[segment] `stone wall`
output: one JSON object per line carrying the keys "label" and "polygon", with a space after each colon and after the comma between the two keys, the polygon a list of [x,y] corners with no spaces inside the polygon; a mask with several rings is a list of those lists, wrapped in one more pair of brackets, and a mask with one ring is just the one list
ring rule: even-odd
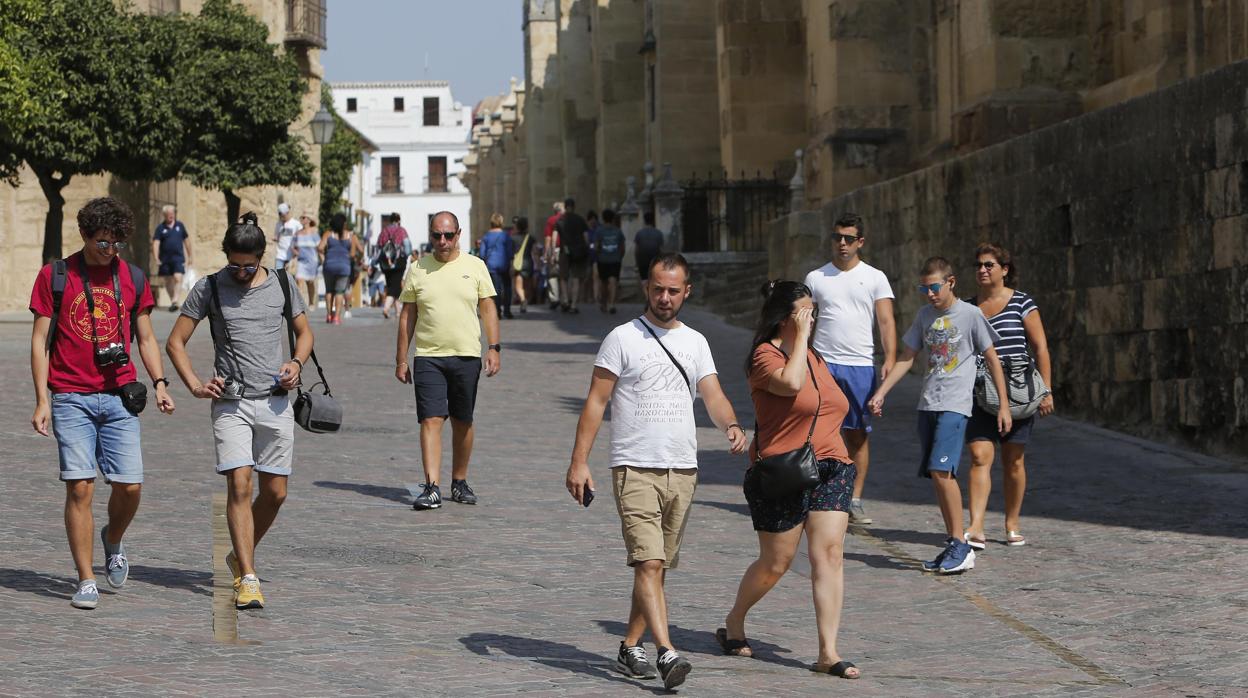
{"label": "stone wall", "polygon": [[651,0],[651,27],[658,46],[648,58],[653,69],[652,87],[654,118],[646,118],[647,151],[646,160],[657,167],[664,163],[672,163],[681,179],[696,171],[700,173],[720,168],[719,109],[717,90],[716,0],[680,0],[676,2],[658,2]]}
{"label": "stone wall", "polygon": [[592,0],[561,0],[557,54],[563,129],[562,147],[565,194],[582,202],[580,209],[585,212],[597,206],[592,203],[598,192],[595,148],[598,107],[595,94],[591,48]]}
{"label": "stone wall", "polygon": [[645,67],[639,48],[642,40],[643,0],[596,0],[592,31],[594,83],[599,108],[596,135],[597,182],[596,203],[604,208],[621,203],[624,199],[626,178],[640,173],[638,163],[644,162],[644,91]]}
{"label": "stone wall", "polygon": [[899,328],[904,331],[922,300],[911,290],[923,259],[937,254],[949,257],[960,275],[959,296],[974,292],[969,256],[976,242],[995,240],[1012,250],[1020,272],[1018,287],[1037,297],[1053,354],[1058,409],[1063,413],[1141,435],[1181,442],[1212,453],[1248,453],[1248,90],[1248,62],[1240,62],[1179,84],[967,155],[832,199],[818,212],[801,212],[774,224],[771,274],[798,278],[825,258],[832,218],[848,210],[866,216],[865,258],[888,273],[899,299]]}
{"label": "stone wall", "polygon": [[525,0],[525,44],[526,96],[523,119],[526,126],[526,147],[529,186],[527,210],[531,221],[544,220],[550,214],[552,202],[564,200],[563,133],[557,49],[558,39],[560,0]]}

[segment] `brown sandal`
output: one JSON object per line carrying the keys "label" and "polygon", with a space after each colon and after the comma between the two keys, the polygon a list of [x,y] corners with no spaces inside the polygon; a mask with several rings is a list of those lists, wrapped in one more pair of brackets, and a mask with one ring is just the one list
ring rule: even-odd
{"label": "brown sandal", "polygon": [[747,639],[734,639],[728,638],[726,628],[718,628],[715,634],[718,642],[725,655],[747,657],[753,657],[752,649]]}

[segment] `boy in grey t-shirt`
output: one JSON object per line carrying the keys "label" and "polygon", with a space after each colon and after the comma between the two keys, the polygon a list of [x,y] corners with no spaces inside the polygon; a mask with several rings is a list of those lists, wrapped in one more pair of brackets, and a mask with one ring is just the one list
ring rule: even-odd
{"label": "boy in grey t-shirt", "polygon": [[[997,335],[978,308],[956,298],[953,292],[956,280],[950,263],[940,256],[925,261],[918,289],[926,298],[929,305],[920,309],[913,323],[903,338],[904,350],[893,368],[868,404],[874,415],[881,416],[885,396],[907,372],[921,348],[928,351],[928,365],[918,408],[918,430],[923,453],[918,474],[932,479],[948,536],[945,549],[932,561],[924,563],[924,570],[946,574],[962,572],[974,568],[975,554],[965,539],[962,516],[962,499],[956,475],[963,448],[966,423],[971,414],[976,373],[975,355],[982,353],[1000,396],[1006,394],[1004,375],[993,345]],[[998,428],[1003,435],[1013,426],[1008,404],[1003,404],[998,414]]]}

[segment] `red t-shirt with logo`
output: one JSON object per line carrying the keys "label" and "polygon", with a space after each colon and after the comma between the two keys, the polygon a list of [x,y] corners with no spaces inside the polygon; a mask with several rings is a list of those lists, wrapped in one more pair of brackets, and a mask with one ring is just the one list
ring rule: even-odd
{"label": "red t-shirt with logo", "polygon": [[[51,350],[48,380],[49,388],[56,393],[93,393],[114,389],[136,380],[137,354],[132,353],[130,363],[123,367],[115,365],[97,367],[94,360],[95,347],[121,341],[129,353],[132,338],[130,334],[130,313],[136,297],[131,270],[118,258],[110,265],[86,267],[93,292],[96,340],[92,342],[92,326],[80,266],[83,254],[79,252],[67,257],[67,277],[54,344]],[[53,312],[52,267],[50,263],[41,269],[33,287],[29,309],[37,316],[51,317]],[[155,307],[149,284],[144,281],[138,308],[140,313]],[[114,297],[113,268],[117,269],[122,301],[120,309]]]}

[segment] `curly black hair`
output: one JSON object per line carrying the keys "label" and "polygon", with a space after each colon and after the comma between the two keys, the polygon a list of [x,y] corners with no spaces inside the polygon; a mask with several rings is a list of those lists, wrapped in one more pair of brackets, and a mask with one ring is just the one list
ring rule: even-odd
{"label": "curly black hair", "polygon": [[116,240],[126,240],[134,231],[134,220],[132,210],[114,197],[100,197],[89,201],[77,212],[77,222],[80,230],[91,236],[102,230],[110,231]]}

